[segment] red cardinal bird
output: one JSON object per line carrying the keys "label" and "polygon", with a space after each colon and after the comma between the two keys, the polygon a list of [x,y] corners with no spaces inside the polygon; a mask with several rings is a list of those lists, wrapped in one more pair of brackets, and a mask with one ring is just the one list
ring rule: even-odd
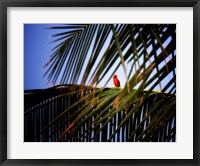
{"label": "red cardinal bird", "polygon": [[114,75],[113,78],[113,82],[116,87],[120,87],[120,81],[118,79],[117,75]]}

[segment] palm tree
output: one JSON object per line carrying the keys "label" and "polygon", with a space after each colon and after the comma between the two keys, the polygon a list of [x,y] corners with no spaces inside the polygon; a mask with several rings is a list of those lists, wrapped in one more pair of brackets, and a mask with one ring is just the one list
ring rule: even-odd
{"label": "palm tree", "polygon": [[[44,66],[47,68],[45,75],[50,82],[57,85],[45,90],[29,91],[25,91],[25,114],[28,115],[25,119],[25,125],[34,127],[34,131],[25,126],[25,138],[29,141],[70,141],[77,142],[82,141],[86,142],[91,141],[169,141],[175,141],[176,133],[176,25],[172,24],[86,24],[69,24],[53,27],[49,29],[61,29],[65,31],[54,35],[55,39],[54,42],[58,43],[52,50],[53,52],[48,63]],[[124,87],[118,88],[108,88],[107,85],[119,68],[122,68],[124,74],[120,77],[126,81]],[[30,120],[35,116],[35,122],[30,123]],[[32,100],[38,98],[37,104]],[[28,132],[33,131],[31,136]],[[155,91],[156,87],[160,90]],[[40,113],[37,113],[38,109]]]}

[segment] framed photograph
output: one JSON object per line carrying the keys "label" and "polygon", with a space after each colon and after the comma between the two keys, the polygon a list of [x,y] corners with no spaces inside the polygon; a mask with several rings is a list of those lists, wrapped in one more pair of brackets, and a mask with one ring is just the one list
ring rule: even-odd
{"label": "framed photograph", "polygon": [[1,68],[0,113],[0,165],[9,165],[112,165],[116,164],[121,165],[199,165],[199,116],[198,112],[199,106],[198,102],[199,90],[199,21],[200,1],[194,1],[143,1],[118,1],[114,0],[102,1],[80,1],[76,0],[58,1],[39,1],[3,0],[0,5],[1,11],[1,40],[0,44],[1,56],[0,64]]}

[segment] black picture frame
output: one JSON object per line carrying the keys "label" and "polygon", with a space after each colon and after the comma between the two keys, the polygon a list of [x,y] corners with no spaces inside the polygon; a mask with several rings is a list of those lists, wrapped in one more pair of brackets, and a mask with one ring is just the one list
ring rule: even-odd
{"label": "black picture frame", "polygon": [[[200,145],[198,140],[200,140],[200,123],[199,121],[200,117],[199,110],[200,106],[199,97],[200,87],[199,89],[200,79],[199,75],[200,73],[200,57],[199,59],[200,51],[200,46],[199,48],[200,40],[200,4],[199,0],[132,0],[25,0],[0,0],[0,43],[0,163],[2,166],[17,165],[70,165],[78,166],[79,165],[105,165],[103,166],[112,165],[131,165],[138,166],[163,165],[167,166],[180,165],[196,166],[200,165]],[[50,160],[46,159],[7,159],[7,8],[9,7],[193,7],[193,74],[193,90],[193,100],[193,159],[149,159],[145,160],[141,159],[121,159],[117,160],[109,159],[111,160],[97,159],[89,159],[85,160],[81,159],[77,160],[69,159],[65,159],[61,160],[55,159]]]}

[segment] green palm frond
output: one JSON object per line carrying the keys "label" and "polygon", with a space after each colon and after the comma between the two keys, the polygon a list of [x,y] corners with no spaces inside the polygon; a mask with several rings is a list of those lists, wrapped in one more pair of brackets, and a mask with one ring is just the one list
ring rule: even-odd
{"label": "green palm frond", "polygon": [[[138,93],[138,89],[132,89],[130,93],[116,106],[115,101],[117,97],[123,90],[118,88],[99,88],[95,89],[92,87],[83,86],[81,90],[77,85],[77,90],[75,91],[71,88],[76,85],[61,85],[53,88],[40,91],[26,91],[27,95],[25,99],[33,97],[35,95],[44,97],[38,101],[43,101],[42,103],[34,100],[30,100],[35,103],[30,103],[26,105],[26,110],[25,117],[33,120],[35,116],[41,116],[48,115],[46,120],[39,121],[39,129],[41,130],[34,131],[34,140],[41,140],[41,136],[43,141],[71,141],[75,142],[94,141],[131,141],[162,141],[169,140],[174,137],[168,134],[174,134],[176,107],[176,97],[174,94],[164,93],[164,96],[158,92],[143,91],[142,93]],[[27,132],[32,134],[31,126],[27,124]],[[41,112],[38,115],[37,111]],[[32,105],[36,105],[33,108]]]}
{"label": "green palm frond", "polygon": [[[175,55],[176,46],[175,25],[146,25],[114,24],[116,25],[108,24],[92,24],[88,25],[80,25],[71,29],[71,25],[61,27],[66,29],[65,33],[54,35],[54,36],[70,34],[59,46],[48,63],[49,68],[47,70],[46,75],[48,75],[48,79],[55,83],[73,84],[77,84],[98,85],[106,75],[107,79],[106,83],[111,79],[113,75],[121,65],[126,68],[124,62],[131,64],[133,67],[129,74],[128,73],[129,79],[134,73],[133,68],[137,70],[140,68],[142,61],[142,70],[149,66],[154,58],[157,59],[157,53],[161,52],[162,56],[159,62],[156,62],[156,69],[159,73],[159,64],[165,63]],[[163,46],[170,38],[172,39],[167,46]],[[116,43],[116,39],[118,39],[117,46]],[[82,70],[84,74],[81,75]],[[59,28],[58,26],[53,28]],[[114,35],[113,32],[117,32]],[[127,78],[126,73],[125,78]],[[129,84],[127,80],[127,84]]]}

